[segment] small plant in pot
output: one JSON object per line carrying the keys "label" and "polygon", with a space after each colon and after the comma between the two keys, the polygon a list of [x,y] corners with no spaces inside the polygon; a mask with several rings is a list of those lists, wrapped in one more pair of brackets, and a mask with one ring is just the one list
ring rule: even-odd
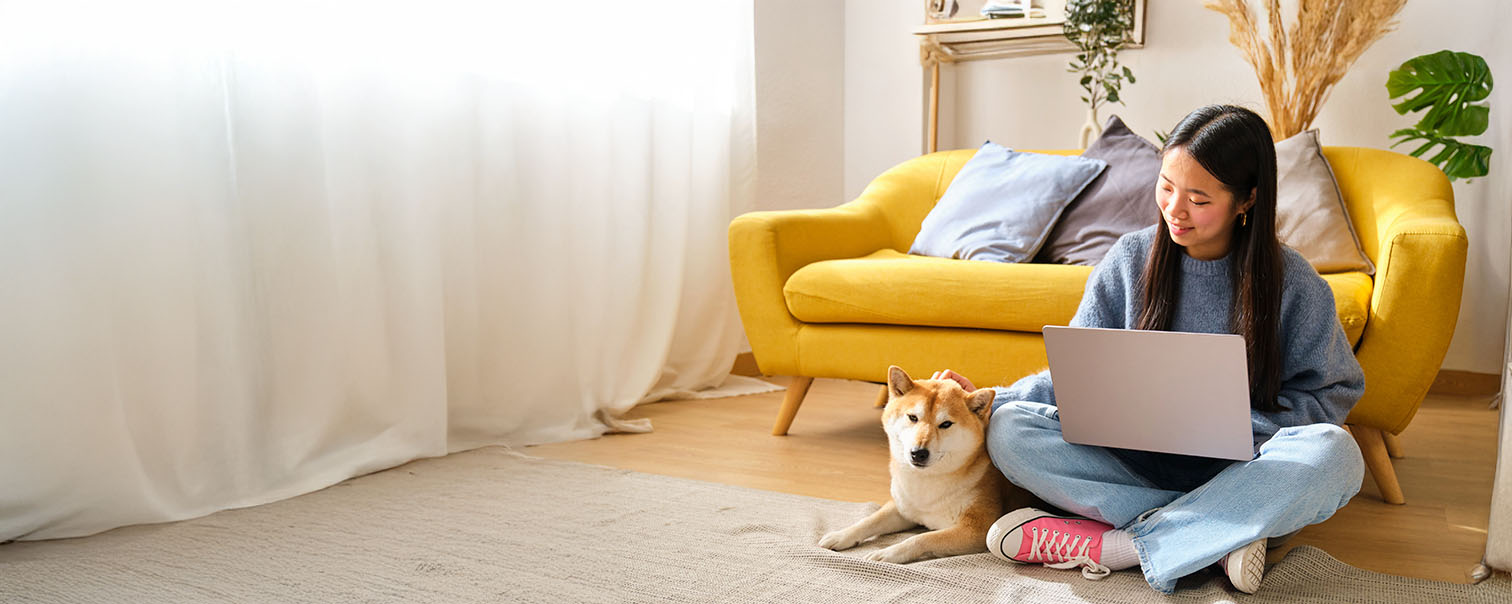
{"label": "small plant in pot", "polygon": [[1068,0],[1065,9],[1064,36],[1078,48],[1078,54],[1070,63],[1069,72],[1082,74],[1079,82],[1086,94],[1080,98],[1089,105],[1088,119],[1080,131],[1079,144],[1084,149],[1093,137],[1100,133],[1101,128],[1097,113],[1099,105],[1105,102],[1122,103],[1120,92],[1123,82],[1135,83],[1134,75],[1127,66],[1120,66],[1117,57],[1119,50],[1129,43],[1134,24],[1134,0]]}

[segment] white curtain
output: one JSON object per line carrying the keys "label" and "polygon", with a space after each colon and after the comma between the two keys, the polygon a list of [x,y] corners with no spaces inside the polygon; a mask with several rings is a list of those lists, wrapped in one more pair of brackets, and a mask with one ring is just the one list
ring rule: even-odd
{"label": "white curtain", "polygon": [[0,2],[0,540],[79,536],[127,524],[173,520],[292,496],[405,461],[490,444],[517,445],[593,437],[623,423],[615,417],[642,400],[719,385],[741,341],[728,275],[725,228],[748,200],[753,158],[751,7],[748,1],[504,2],[197,2]]}

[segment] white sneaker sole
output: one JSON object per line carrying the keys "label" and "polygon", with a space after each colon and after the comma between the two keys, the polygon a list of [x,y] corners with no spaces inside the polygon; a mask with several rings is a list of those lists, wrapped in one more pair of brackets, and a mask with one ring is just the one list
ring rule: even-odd
{"label": "white sneaker sole", "polygon": [[1014,559],[1010,556],[1018,553],[1022,545],[1019,541],[1011,544],[1005,542],[1008,534],[1025,523],[1039,517],[1052,515],[1046,512],[1033,508],[1020,508],[1003,516],[989,527],[986,539],[986,545],[989,552],[1001,559],[1018,564],[1026,563]]}
{"label": "white sneaker sole", "polygon": [[1263,578],[1266,554],[1266,539],[1260,539],[1230,553],[1226,558],[1224,569],[1234,587],[1240,591],[1249,594],[1255,593],[1258,589]]}

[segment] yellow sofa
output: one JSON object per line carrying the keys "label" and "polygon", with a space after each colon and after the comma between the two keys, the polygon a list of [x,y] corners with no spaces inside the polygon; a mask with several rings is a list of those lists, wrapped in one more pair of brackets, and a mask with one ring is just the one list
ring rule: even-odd
{"label": "yellow sofa", "polygon": [[[757,365],[764,374],[793,376],[772,433],[786,434],[815,376],[884,382],[888,365],[895,364],[916,376],[951,367],[980,385],[1008,384],[1047,365],[1040,329],[1070,322],[1091,269],[1087,266],[994,263],[907,255],[922,222],[975,149],[936,152],[904,162],[875,179],[856,200],[831,209],[747,213],[735,219],[728,229],[732,275],[740,312]],[[1460,306],[1467,246],[1466,236],[1454,213],[1452,189],[1443,173],[1427,162],[1393,152],[1367,148],[1324,147],[1364,250],[1378,268],[1374,278],[1359,272],[1327,274],[1342,323],[1366,375],[1366,393],[1347,419],[1385,500],[1397,503],[1404,501],[1387,453],[1388,442],[1408,425],[1436,375],[1454,330]]]}

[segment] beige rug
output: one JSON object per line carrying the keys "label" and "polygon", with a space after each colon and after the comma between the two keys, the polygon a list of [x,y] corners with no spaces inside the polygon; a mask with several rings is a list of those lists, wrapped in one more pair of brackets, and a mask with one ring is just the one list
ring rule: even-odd
{"label": "beige rug", "polygon": [[1500,576],[1476,587],[1396,577],[1350,568],[1315,548],[1297,547],[1269,573],[1256,597],[1236,593],[1216,574],[1188,579],[1174,598],[1153,592],[1135,571],[1119,572],[1101,582],[1084,581],[1078,573],[1001,563],[985,553],[900,566],[859,559],[880,543],[837,554],[812,545],[821,534],[860,518],[875,506],[787,495],[566,462],[526,458],[496,447],[413,463],[282,502],[172,524],[132,527],[81,539],[0,545],[0,602],[394,602],[949,602],[1023,601],[1028,602],[1512,602],[1512,581]]}

